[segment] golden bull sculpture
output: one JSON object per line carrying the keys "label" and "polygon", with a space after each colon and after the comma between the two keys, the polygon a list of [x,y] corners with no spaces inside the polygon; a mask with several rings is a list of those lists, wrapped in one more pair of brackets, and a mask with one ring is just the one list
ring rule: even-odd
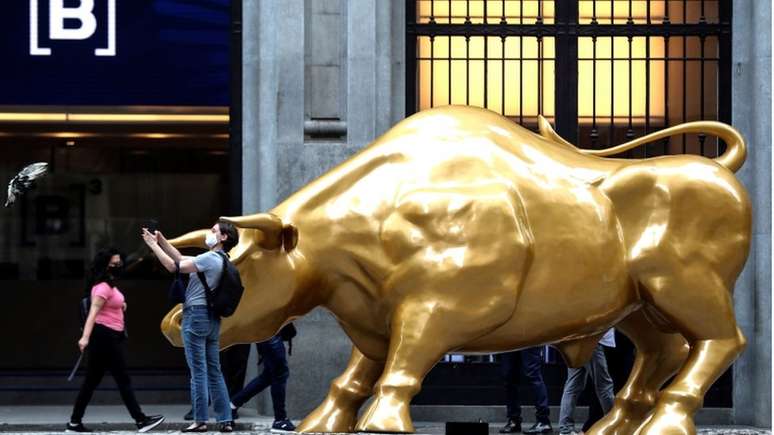
{"label": "golden bull sculpture", "polygon": [[[414,432],[408,406],[429,370],[448,352],[495,353],[549,343],[559,348],[570,366],[582,366],[605,330],[615,325],[633,341],[638,353],[628,384],[618,393],[612,410],[590,430],[589,434],[695,434],[693,417],[708,389],[741,352],[746,342],[735,321],[731,290],[748,256],[751,232],[751,206],[746,191],[734,176],[746,157],[744,140],[733,128],[718,122],[696,122],[679,125],[608,150],[581,150],[559,138],[542,118],[540,136],[487,109],[451,106],[423,111],[399,123],[365,149],[288,198],[270,212],[226,219],[239,227],[240,242],[229,254],[241,273],[246,290],[237,312],[222,322],[221,347],[267,340],[286,323],[321,305],[333,313],[354,344],[348,367],[331,385],[326,399],[299,425],[300,432]],[[715,160],[691,154],[632,160],[604,157],[662,138],[687,132],[720,136],[729,147]],[[181,308],[177,306],[162,322],[163,334],[179,347]],[[177,247],[204,246],[205,229],[171,240]],[[358,416],[359,408],[371,395],[375,400]]]}

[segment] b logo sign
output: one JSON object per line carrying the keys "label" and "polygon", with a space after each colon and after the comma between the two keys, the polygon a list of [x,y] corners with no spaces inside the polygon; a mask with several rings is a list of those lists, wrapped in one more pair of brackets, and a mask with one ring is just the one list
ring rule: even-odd
{"label": "b logo sign", "polygon": [[[98,21],[94,11],[94,0],[79,0],[78,7],[65,7],[64,0],[49,0],[49,40],[86,40],[92,37],[97,30]],[[95,56],[116,56],[116,0],[100,0],[107,2],[107,48],[96,48],[94,52]],[[30,55],[45,56],[51,55],[51,48],[41,47],[39,43],[38,3],[46,0],[30,0]],[[76,27],[65,27],[66,20],[70,23],[77,23]]]}

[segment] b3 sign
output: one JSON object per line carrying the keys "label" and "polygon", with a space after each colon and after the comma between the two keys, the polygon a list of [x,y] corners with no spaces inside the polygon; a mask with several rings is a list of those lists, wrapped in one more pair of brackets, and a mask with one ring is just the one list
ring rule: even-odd
{"label": "b3 sign", "polygon": [[[94,12],[94,0],[78,0],[79,4],[74,7],[65,5],[65,0],[48,0],[49,32],[48,36],[50,41],[59,40],[76,40],[80,41],[89,39],[94,35],[100,22]],[[96,48],[94,52],[95,56],[116,56],[116,0],[99,0],[107,2],[107,18],[102,20],[102,25],[107,25],[107,48]],[[39,3],[45,4],[47,0],[30,0],[30,54],[34,56],[49,56],[52,52],[51,47],[41,47],[39,41]],[[76,25],[65,26],[65,22]]]}

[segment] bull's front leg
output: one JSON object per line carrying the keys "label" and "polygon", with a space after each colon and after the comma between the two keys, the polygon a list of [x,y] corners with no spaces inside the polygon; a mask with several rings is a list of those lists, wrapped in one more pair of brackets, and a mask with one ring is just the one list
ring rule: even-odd
{"label": "bull's front leg", "polygon": [[354,429],[357,413],[362,403],[371,396],[374,384],[382,372],[384,364],[367,358],[353,345],[351,357],[347,367],[343,373],[333,381],[327,396],[323,402],[301,422],[297,430],[302,433],[317,432],[352,432]]}
{"label": "bull's front leg", "polygon": [[513,309],[513,304],[504,303],[496,310],[489,312],[490,316],[480,317],[456,311],[452,312],[431,300],[419,300],[405,301],[396,309],[391,322],[391,332],[389,349],[383,374],[374,388],[374,400],[361,416],[356,427],[356,431],[386,433],[413,433],[414,429],[409,410],[410,401],[419,392],[424,378],[428,372],[442,357],[445,353],[460,346],[481,335],[483,331],[492,330],[498,322],[502,323],[506,312]]}

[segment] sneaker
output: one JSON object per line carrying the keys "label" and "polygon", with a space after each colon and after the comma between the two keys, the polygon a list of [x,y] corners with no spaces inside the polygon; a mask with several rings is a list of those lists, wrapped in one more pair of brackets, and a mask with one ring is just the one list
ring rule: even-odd
{"label": "sneaker", "polygon": [[238,410],[236,409],[232,409],[231,411],[232,417],[232,421],[235,420],[239,419]]}
{"label": "sneaker", "polygon": [[68,422],[66,428],[66,432],[75,432],[88,433],[93,432],[92,430],[87,428],[81,423],[76,423]]}
{"label": "sneaker", "polygon": [[191,425],[181,430],[181,432],[206,432],[208,431],[206,423],[192,423]]}
{"label": "sneaker", "polygon": [[274,421],[273,426],[272,424],[271,432],[290,432],[295,431],[295,427],[291,421],[286,419],[284,420],[280,420]]}
{"label": "sneaker", "polygon": [[164,421],[165,417],[161,415],[153,415],[151,416],[146,416],[144,420],[137,422],[138,432],[143,433],[151,430],[160,424]]}
{"label": "sneaker", "polygon": [[524,434],[534,434],[549,433],[553,432],[550,422],[538,422],[529,428],[523,431]]}
{"label": "sneaker", "polygon": [[193,421],[194,417],[193,416],[193,409],[191,409],[184,415],[183,419],[186,421]]}
{"label": "sneaker", "polygon": [[521,433],[521,421],[518,419],[508,418],[506,423],[499,431],[499,433]]}
{"label": "sneaker", "polygon": [[219,429],[220,432],[225,433],[229,433],[234,431],[234,425],[233,421],[228,421],[220,424]]}

